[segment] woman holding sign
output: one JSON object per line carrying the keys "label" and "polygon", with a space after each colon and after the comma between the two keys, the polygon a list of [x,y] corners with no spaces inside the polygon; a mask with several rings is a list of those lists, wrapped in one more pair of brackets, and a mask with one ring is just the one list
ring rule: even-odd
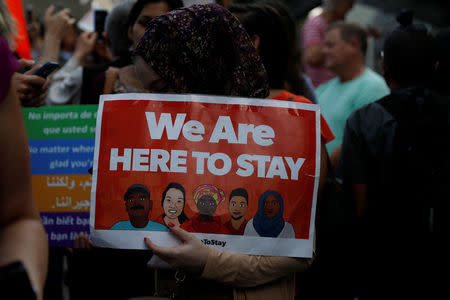
{"label": "woman holding sign", "polygon": [[[149,24],[146,32],[135,50],[136,57],[135,64],[136,71],[145,88],[152,92],[191,93],[264,98],[269,95],[269,90],[266,73],[259,57],[249,37],[237,19],[221,6],[212,4],[183,8],[153,19]],[[169,222],[170,231],[183,243],[172,248],[160,247],[145,237],[146,244],[153,252],[171,265],[191,274],[200,275],[202,279],[214,280],[219,284],[203,283],[198,284],[200,280],[193,280],[183,286],[183,294],[188,298],[199,296],[206,300],[210,292],[211,299],[218,297],[240,299],[294,299],[294,272],[307,270],[313,259],[304,258],[275,257],[237,254],[213,249],[206,246],[192,234]],[[326,174],[322,168],[321,175]]]}

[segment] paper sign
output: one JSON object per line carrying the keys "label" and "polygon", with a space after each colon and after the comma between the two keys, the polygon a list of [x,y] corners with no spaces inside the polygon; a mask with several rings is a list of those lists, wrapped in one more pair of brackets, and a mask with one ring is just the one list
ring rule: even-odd
{"label": "paper sign", "polygon": [[91,201],[92,205],[90,223],[92,240],[100,246],[137,249],[144,249],[144,237],[148,236],[157,244],[169,246],[179,243],[168,231],[168,221],[194,233],[206,244],[222,250],[251,254],[308,257],[312,256],[315,208],[319,175],[320,139],[320,113],[317,105],[271,100],[190,95],[120,94],[121,95],[102,95],[98,113]]}
{"label": "paper sign", "polygon": [[95,123],[98,105],[68,106],[55,107],[23,108],[23,115],[29,140],[29,149],[31,157],[33,196],[39,210],[48,238],[50,246],[72,246],[75,236],[81,232],[89,233],[90,194],[92,182],[92,177],[87,170],[93,166]]}

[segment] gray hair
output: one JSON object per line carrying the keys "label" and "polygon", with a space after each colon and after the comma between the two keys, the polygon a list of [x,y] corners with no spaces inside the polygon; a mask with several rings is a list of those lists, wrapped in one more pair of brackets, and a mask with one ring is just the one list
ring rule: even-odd
{"label": "gray hair", "polygon": [[108,36],[113,54],[115,56],[119,56],[128,53],[130,47],[132,43],[129,39],[128,34],[128,16],[130,11],[136,0],[126,0],[117,4],[109,13],[105,21],[105,30]]}
{"label": "gray hair", "polygon": [[5,1],[0,1],[0,37],[2,37],[6,39],[10,48],[15,48],[14,36],[16,35],[16,28],[14,20],[11,16],[7,7]]}

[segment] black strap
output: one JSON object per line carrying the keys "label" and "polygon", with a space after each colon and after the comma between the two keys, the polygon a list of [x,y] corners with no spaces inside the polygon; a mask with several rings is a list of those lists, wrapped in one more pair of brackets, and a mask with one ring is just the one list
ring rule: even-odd
{"label": "black strap", "polygon": [[328,177],[338,190],[341,191],[343,190],[342,186],[336,179],[335,175],[334,168],[331,163],[330,157],[329,156],[327,152],[327,175]]}

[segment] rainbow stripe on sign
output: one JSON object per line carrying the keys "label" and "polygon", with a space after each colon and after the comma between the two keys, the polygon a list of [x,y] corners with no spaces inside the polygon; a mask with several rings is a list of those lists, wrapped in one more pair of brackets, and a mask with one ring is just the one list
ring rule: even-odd
{"label": "rainbow stripe on sign", "polygon": [[31,158],[31,164],[33,191],[33,195],[47,233],[50,246],[72,246],[74,238],[81,232],[89,232],[90,195],[92,180],[88,171],[93,166],[95,127],[98,105],[70,106],[54,107],[24,108],[23,115],[29,139],[29,147]]}

